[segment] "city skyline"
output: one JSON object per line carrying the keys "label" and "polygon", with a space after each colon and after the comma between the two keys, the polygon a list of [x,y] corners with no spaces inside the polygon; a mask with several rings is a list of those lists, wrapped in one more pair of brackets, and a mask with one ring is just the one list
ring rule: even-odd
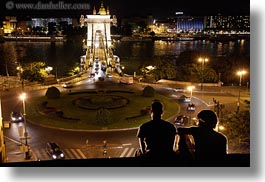
{"label": "city skyline", "polygon": [[105,8],[109,7],[111,15],[115,15],[119,18],[122,18],[132,16],[143,16],[152,15],[156,18],[162,18],[172,16],[177,12],[183,12],[190,15],[214,15],[218,14],[231,15],[250,15],[250,1],[246,0],[242,1],[238,0],[231,1],[225,0],[217,2],[213,2],[209,0],[196,1],[192,2],[186,1],[174,1],[166,0],[162,3],[158,1],[145,0],[144,2],[137,0],[132,1],[114,0],[89,0],[77,0],[73,3],[86,5],[86,7],[78,9],[72,9],[68,10],[60,9],[61,8],[53,10],[49,9],[31,9],[23,8],[19,9],[19,8],[15,6],[19,3],[31,3],[38,6],[38,3],[46,4],[51,3],[58,4],[62,3],[67,4],[74,4],[69,0],[60,1],[62,0],[52,1],[47,0],[37,1],[32,0],[30,1],[10,1],[6,0],[1,2],[1,12],[2,16],[11,15],[22,15],[37,16],[48,17],[52,15],[58,17],[62,17],[66,15],[72,17],[78,17],[82,14],[91,14],[95,6],[97,10],[100,6],[101,2],[103,2]]}

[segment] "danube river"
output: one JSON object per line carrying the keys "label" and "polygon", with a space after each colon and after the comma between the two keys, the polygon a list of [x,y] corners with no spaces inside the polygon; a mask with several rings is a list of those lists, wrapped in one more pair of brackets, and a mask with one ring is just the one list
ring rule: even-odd
{"label": "danube river", "polygon": [[[171,41],[137,42],[116,42],[115,47],[114,54],[120,57],[121,63],[125,68],[125,73],[131,74],[135,71],[137,71],[142,64],[151,64],[154,57],[158,56],[161,57],[165,56],[168,57],[177,58],[181,52],[188,50],[195,50],[211,56],[214,61],[222,57],[232,55],[237,55],[246,59],[250,59],[250,42],[243,39],[242,40],[222,42],[214,42],[202,40],[186,41]],[[58,42],[54,43],[48,42],[17,42],[7,41],[0,44],[0,71],[1,75],[7,75],[7,71],[9,75],[16,75],[16,67],[20,64],[27,62],[41,61],[52,67],[57,68],[57,73],[59,77],[67,74],[68,71],[73,67],[79,64],[80,58],[82,54],[82,45],[81,41],[65,42]]]}

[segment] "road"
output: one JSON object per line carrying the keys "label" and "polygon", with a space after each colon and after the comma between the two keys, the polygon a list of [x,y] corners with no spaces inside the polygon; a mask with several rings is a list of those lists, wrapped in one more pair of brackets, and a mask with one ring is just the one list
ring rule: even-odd
{"label": "road", "polygon": [[[28,142],[35,158],[42,160],[48,160],[52,159],[46,154],[45,148],[47,141],[53,141],[59,144],[66,156],[66,159],[114,157],[132,157],[137,149],[138,147],[138,140],[136,136],[137,128],[114,131],[102,131],[98,132],[92,131],[74,131],[50,128],[37,125],[28,121],[27,124],[27,130],[31,138]],[[89,89],[104,88],[110,85],[117,84],[118,87],[127,87],[135,89],[143,89],[146,85],[137,83],[130,85],[119,84],[118,78],[114,77],[112,78],[108,78],[104,81],[95,82],[93,79],[87,79],[76,83],[72,89]],[[3,118],[8,118],[10,111],[21,106],[21,101],[18,100],[16,92],[13,96],[3,97],[2,101],[3,111]],[[178,103],[178,99],[183,93],[174,92],[172,88],[158,85],[152,85],[158,93],[169,96]],[[17,142],[18,144],[22,141],[19,140],[18,128],[23,123],[12,123],[11,129],[5,129],[4,132],[5,137]],[[196,104],[196,111],[208,107],[206,103],[194,96],[192,102]],[[182,114],[187,115],[191,118],[195,116],[196,112],[188,114],[186,110],[187,104],[185,103],[180,103],[180,112],[175,114]],[[37,91],[32,91],[30,95],[32,98],[44,94],[45,90],[39,90]],[[163,118],[173,122],[174,117],[170,118]],[[66,89],[61,88],[62,91]],[[106,141],[106,144],[103,142]]]}

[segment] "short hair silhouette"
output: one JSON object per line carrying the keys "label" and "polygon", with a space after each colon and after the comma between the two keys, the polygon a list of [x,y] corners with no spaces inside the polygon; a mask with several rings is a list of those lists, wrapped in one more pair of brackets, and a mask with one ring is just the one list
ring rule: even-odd
{"label": "short hair silhouette", "polygon": [[151,111],[156,114],[162,114],[163,112],[163,105],[160,101],[156,100],[154,101],[153,102],[151,107]]}
{"label": "short hair silhouette", "polygon": [[199,126],[214,128],[215,128],[218,120],[216,115],[214,111],[210,110],[204,110],[200,111],[197,115],[198,120],[199,118]]}

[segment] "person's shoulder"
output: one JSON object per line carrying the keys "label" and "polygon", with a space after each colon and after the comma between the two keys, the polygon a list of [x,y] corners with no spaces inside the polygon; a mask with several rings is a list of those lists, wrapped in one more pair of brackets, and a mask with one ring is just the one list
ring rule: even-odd
{"label": "person's shoulder", "polygon": [[164,122],[172,124],[172,123],[166,120],[161,119],[163,120],[160,121]]}
{"label": "person's shoulder", "polygon": [[227,139],[226,135],[222,134],[224,133],[216,132],[218,136],[223,138],[223,139],[227,140]]}
{"label": "person's shoulder", "polygon": [[162,120],[163,125],[168,128],[172,128],[172,129],[176,130],[176,126],[172,123],[168,121]]}
{"label": "person's shoulder", "polygon": [[147,121],[147,122],[141,124],[140,127],[141,128],[147,126],[151,124],[152,120],[151,121]]}

